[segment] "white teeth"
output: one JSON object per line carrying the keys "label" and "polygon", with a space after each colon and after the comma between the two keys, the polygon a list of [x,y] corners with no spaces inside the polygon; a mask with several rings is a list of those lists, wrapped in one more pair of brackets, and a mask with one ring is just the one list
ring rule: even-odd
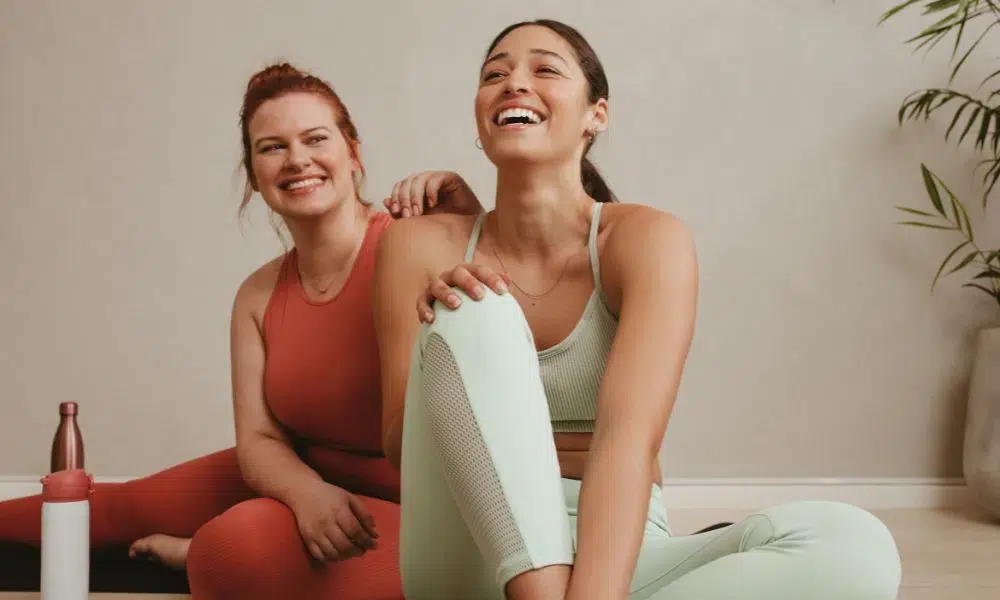
{"label": "white teeth", "polygon": [[286,186],[288,190],[293,190],[314,185],[318,185],[322,183],[322,180],[318,178],[312,178],[308,179],[294,182]]}
{"label": "white teeth", "polygon": [[500,112],[496,119],[497,124],[504,126],[508,120],[516,118],[527,118],[531,124],[537,124],[541,122],[541,117],[539,114],[532,110],[524,108],[510,108]]}

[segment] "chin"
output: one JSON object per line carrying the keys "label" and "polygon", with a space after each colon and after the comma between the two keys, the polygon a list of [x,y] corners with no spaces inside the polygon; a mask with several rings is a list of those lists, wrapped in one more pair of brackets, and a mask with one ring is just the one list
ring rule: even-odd
{"label": "chin", "polygon": [[304,221],[309,220],[313,220],[321,218],[328,214],[332,211],[333,206],[327,205],[325,206],[310,206],[306,207],[292,206],[293,207],[285,206],[281,212],[281,215],[286,218]]}
{"label": "chin", "polygon": [[290,197],[282,195],[272,209],[283,217],[300,220],[314,219],[324,216],[333,210],[340,204],[335,197],[329,194],[312,194],[305,197]]}
{"label": "chin", "polygon": [[552,154],[550,149],[532,140],[516,140],[512,139],[499,141],[493,144],[489,154],[490,161],[497,165],[513,163],[526,163],[542,162],[552,159]]}

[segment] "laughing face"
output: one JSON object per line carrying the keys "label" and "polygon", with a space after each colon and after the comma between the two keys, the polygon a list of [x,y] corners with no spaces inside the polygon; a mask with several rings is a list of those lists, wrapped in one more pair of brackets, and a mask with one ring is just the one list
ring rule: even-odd
{"label": "laughing face", "polygon": [[558,34],[546,27],[535,25],[527,25],[513,30],[493,48],[482,67],[475,104],[477,127],[484,151],[494,164],[529,161],[536,162],[579,161],[591,132],[605,129],[607,116],[606,101],[588,102],[588,83],[572,47]]}
{"label": "laughing face", "polygon": [[248,126],[251,142],[254,186],[271,209],[286,218],[309,218],[324,214],[346,201],[352,201],[357,197],[352,174],[361,168],[356,145],[347,141],[338,126],[336,113],[330,102],[317,94],[305,93],[289,93],[264,102],[255,113]]}

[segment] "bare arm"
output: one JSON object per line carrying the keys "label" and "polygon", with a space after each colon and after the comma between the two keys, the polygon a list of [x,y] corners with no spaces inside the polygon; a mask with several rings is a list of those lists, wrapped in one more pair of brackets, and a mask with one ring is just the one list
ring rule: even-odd
{"label": "bare arm", "polygon": [[382,440],[384,452],[393,465],[400,468],[404,403],[413,347],[420,325],[415,307],[417,299],[427,286],[430,279],[426,261],[428,240],[418,241],[420,222],[409,220],[395,222],[382,236],[376,254],[374,304],[376,333],[381,363],[381,383],[383,399],[382,414]]}
{"label": "bare arm", "polygon": [[694,331],[698,283],[697,262],[692,238],[681,222],[665,214],[644,209],[624,217],[610,233],[604,250],[611,288],[620,290],[621,303],[619,325],[601,384],[596,427],[581,490],[578,529],[578,551],[566,598],[626,599],[642,539],[651,485],[650,479],[674,403]]}
{"label": "bare arm", "polygon": [[303,496],[301,490],[322,481],[321,477],[301,460],[293,450],[291,442],[266,405],[263,390],[263,380],[265,353],[262,333],[253,312],[253,307],[264,291],[256,274],[245,282],[237,293],[233,308],[231,324],[231,369],[237,454],[242,474],[250,487],[263,496],[270,497],[292,507],[296,498]]}

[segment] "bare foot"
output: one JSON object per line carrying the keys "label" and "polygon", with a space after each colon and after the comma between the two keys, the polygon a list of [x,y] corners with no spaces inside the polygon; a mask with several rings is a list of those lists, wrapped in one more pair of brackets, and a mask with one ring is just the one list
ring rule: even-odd
{"label": "bare foot", "polygon": [[154,534],[135,541],[129,548],[129,557],[153,561],[178,570],[183,570],[186,565],[186,560],[190,543],[190,538],[181,538],[160,534]]}

